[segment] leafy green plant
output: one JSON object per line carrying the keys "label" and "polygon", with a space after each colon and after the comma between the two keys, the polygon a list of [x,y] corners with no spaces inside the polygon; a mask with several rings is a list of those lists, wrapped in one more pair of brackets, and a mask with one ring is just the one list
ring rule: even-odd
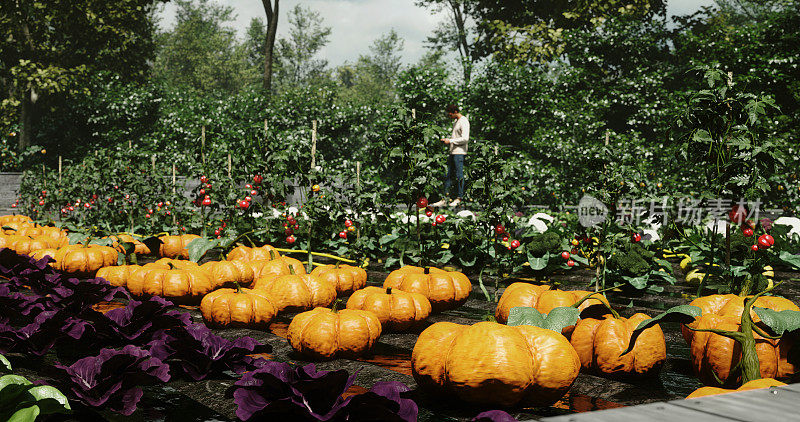
{"label": "leafy green plant", "polygon": [[[0,377],[0,418],[6,421],[23,422],[33,422],[40,416],[71,412],[71,407],[66,397],[57,389],[51,386],[34,384],[20,375],[7,374]],[[11,371],[11,364],[4,356],[0,355],[0,372]]]}

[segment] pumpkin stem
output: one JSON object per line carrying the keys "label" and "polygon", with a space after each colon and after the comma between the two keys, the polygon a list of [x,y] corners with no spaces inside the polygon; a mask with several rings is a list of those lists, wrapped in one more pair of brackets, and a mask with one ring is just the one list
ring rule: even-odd
{"label": "pumpkin stem", "polygon": [[274,260],[276,259],[275,255],[275,251],[273,249],[269,249],[268,251],[270,256],[270,260]]}
{"label": "pumpkin stem", "polygon": [[[614,286],[595,292],[590,292],[584,296],[574,304],[570,307],[577,308],[586,301],[590,299],[594,296],[601,293],[612,290],[619,286]],[[619,319],[620,317],[619,313],[615,309],[604,302],[598,298],[598,301],[611,312],[615,319]],[[600,296],[604,297],[605,295]]]}
{"label": "pumpkin stem", "polygon": [[425,267],[424,270],[424,274],[430,274],[430,267]]}
{"label": "pumpkin stem", "polygon": [[342,302],[343,302],[342,299],[338,298],[334,301],[334,302],[331,308],[331,311],[335,313],[339,310],[339,307]]}
{"label": "pumpkin stem", "polygon": [[242,290],[242,288],[239,282],[234,282],[236,287],[236,293],[243,293]]}
{"label": "pumpkin stem", "polygon": [[289,267],[289,271],[291,275],[296,275],[296,273],[293,266],[290,264],[287,266]]}
{"label": "pumpkin stem", "polygon": [[177,268],[172,262],[167,262],[167,264],[170,270],[173,270]]}
{"label": "pumpkin stem", "polygon": [[341,268],[340,267],[341,262],[339,261],[338,260],[335,264],[334,268],[337,269]]}
{"label": "pumpkin stem", "polygon": [[392,294],[392,287],[387,287],[386,290],[386,294],[390,294],[388,295]]}

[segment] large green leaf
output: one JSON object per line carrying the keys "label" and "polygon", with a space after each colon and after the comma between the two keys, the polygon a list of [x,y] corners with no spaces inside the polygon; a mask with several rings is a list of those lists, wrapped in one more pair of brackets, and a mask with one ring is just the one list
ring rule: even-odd
{"label": "large green leaf", "polygon": [[208,251],[220,245],[220,239],[215,239],[213,240],[205,238],[197,238],[190,242],[186,247],[190,260],[194,262],[199,262]]}
{"label": "large green leaf", "polygon": [[8,417],[7,422],[34,422],[40,413],[40,409],[38,405],[33,405],[18,410]]}
{"label": "large green leaf", "polygon": [[12,367],[10,361],[4,356],[0,354],[0,369],[8,371],[12,370]]}
{"label": "large green leaf", "polygon": [[548,314],[542,314],[534,308],[526,307],[513,307],[510,312],[508,322],[508,326],[529,325],[560,332],[567,326],[575,325],[578,321],[580,312],[577,308],[571,307],[561,307],[555,308]]}
{"label": "large green leaf", "polygon": [[678,322],[684,324],[690,323],[702,314],[701,308],[690,305],[680,305],[671,308],[657,316],[641,322],[632,333],[628,349],[622,352],[620,356],[624,355],[630,352],[635,345],[636,340],[641,334],[645,330],[663,322]]}
{"label": "large green leaf", "polygon": [[528,253],[528,258],[530,265],[530,269],[537,271],[546,268],[550,258],[550,253],[546,253],[541,257],[537,258],[532,256]]}
{"label": "large green leaf", "polygon": [[65,413],[71,412],[71,407],[66,396],[53,386],[44,385],[31,388],[28,393],[35,398],[42,414]]}
{"label": "large green leaf", "polygon": [[755,312],[764,324],[768,326],[775,334],[781,336],[786,332],[794,331],[800,329],[800,311],[789,310],[777,311],[767,308],[753,307]]}
{"label": "large green leaf", "polygon": [[800,255],[791,254],[790,252],[786,251],[781,251],[779,255],[779,259],[796,270],[800,269]]}

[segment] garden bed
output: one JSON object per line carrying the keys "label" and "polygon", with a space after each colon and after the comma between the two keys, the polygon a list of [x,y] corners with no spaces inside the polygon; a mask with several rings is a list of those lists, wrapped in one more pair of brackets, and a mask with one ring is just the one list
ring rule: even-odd
{"label": "garden bed", "polygon": [[[657,378],[633,382],[580,374],[568,394],[553,406],[544,408],[504,409],[519,419],[535,419],[540,417],[596,410],[683,398],[702,385],[692,373],[688,350],[677,324],[662,324],[667,344],[668,359]],[[236,420],[236,407],[229,391],[236,378],[216,378],[191,383],[176,377],[168,383],[145,388],[145,394],[135,413],[128,417],[108,411],[99,412],[74,402],[74,414],[58,420],[193,421],[215,421]],[[358,360],[340,359],[317,363],[317,368],[325,370],[343,369],[357,374],[355,385],[347,391],[354,394],[366,391],[377,381],[399,381],[415,388],[409,358],[421,328],[411,333],[386,333],[382,335],[372,353]],[[670,306],[687,303],[697,287],[682,284],[666,287],[664,293],[633,295],[620,292],[608,295],[612,303],[624,317],[640,311],[654,316]],[[247,336],[272,347],[267,359],[302,364],[309,363],[293,351],[285,339],[286,329],[294,314],[281,314],[270,326],[268,331],[245,329],[213,330],[216,334],[230,339]],[[487,409],[455,401],[444,401],[437,397],[428,397],[413,391],[411,396],[420,407],[419,420],[467,420]],[[429,324],[442,321],[470,324],[486,319],[494,313],[494,302],[487,302],[478,287],[476,279],[472,277],[474,288],[469,301],[460,308],[434,315],[429,320]],[[595,274],[589,268],[553,276],[551,282],[566,290],[585,288]],[[24,360],[15,369],[32,380],[47,375],[38,373],[35,365],[25,365]],[[794,298],[800,290],[796,284],[783,284],[776,293]],[[378,271],[369,271],[369,285],[380,285],[388,273]],[[197,306],[180,306],[181,310],[190,314],[197,322],[202,320]],[[778,279],[798,278],[798,273],[778,273]],[[490,295],[494,295],[493,286],[486,286]],[[56,357],[51,353],[44,359],[52,361]]]}

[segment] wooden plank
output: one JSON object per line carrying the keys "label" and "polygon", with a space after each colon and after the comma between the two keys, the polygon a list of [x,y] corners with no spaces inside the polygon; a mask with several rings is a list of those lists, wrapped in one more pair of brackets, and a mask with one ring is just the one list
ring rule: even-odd
{"label": "wooden plank", "polygon": [[777,388],[770,388],[711,396],[705,398],[670,402],[677,406],[710,413],[736,420],[741,419],[755,422],[762,421],[767,422],[797,419],[798,413],[798,402],[800,402],[800,392]]}
{"label": "wooden plank", "polygon": [[715,422],[748,421],[744,419],[732,419],[674,405],[672,401],[662,403],[654,403],[621,408],[551,417],[541,419],[542,422],[636,422],[642,421],[655,422],[674,422],[683,418],[692,422]]}

